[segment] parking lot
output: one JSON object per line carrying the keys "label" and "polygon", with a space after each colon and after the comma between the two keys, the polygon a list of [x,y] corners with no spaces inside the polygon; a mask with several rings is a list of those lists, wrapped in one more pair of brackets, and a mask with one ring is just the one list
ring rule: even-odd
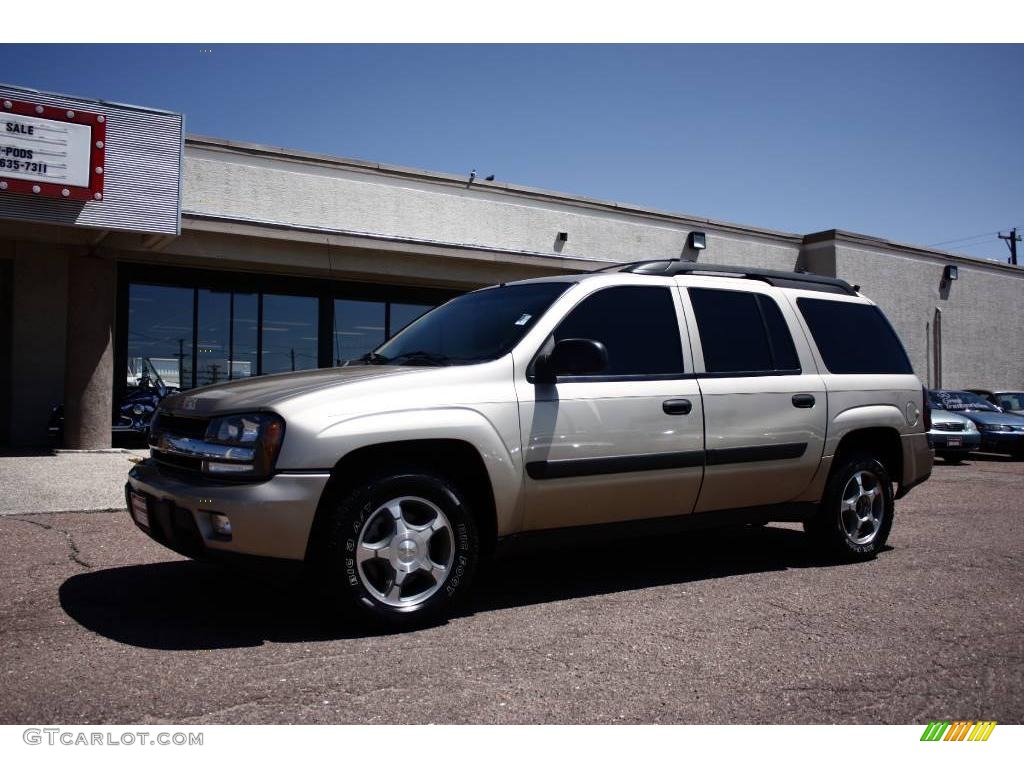
{"label": "parking lot", "polygon": [[937,462],[932,479],[899,503],[890,547],[872,562],[835,566],[811,555],[798,526],[779,525],[512,555],[499,564],[462,615],[441,626],[403,634],[376,635],[365,628],[324,619],[301,582],[257,576],[181,559],[144,538],[121,512],[16,514],[0,517],[0,722],[373,723],[924,723],[933,719],[1024,721],[1024,640],[1021,623],[1024,582],[1024,462],[975,456],[959,467]]}

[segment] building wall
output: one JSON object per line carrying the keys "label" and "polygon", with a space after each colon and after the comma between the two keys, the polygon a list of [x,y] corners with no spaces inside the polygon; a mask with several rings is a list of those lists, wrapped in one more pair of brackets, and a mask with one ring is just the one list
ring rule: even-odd
{"label": "building wall", "polygon": [[[530,254],[551,259],[570,258],[604,263],[694,256],[686,249],[688,233],[695,229],[709,233],[709,248],[730,253],[738,264],[766,260],[778,268],[793,269],[801,245],[798,236],[754,230],[734,233],[729,225],[584,200],[482,182],[467,186],[466,181],[438,174],[396,170],[392,172],[345,162],[283,157],[270,152],[213,146],[197,138],[186,146],[183,201],[183,214],[383,237],[396,237],[420,243],[498,248],[508,253]],[[556,241],[558,232],[569,233],[564,245]]]}

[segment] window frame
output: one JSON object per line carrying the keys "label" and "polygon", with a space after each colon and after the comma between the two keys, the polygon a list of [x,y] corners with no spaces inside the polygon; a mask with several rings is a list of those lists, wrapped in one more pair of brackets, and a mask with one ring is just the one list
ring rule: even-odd
{"label": "window frame", "polygon": [[543,354],[547,354],[553,346],[555,334],[564,321],[579,307],[586,301],[600,293],[610,290],[622,288],[637,288],[660,289],[666,291],[674,311],[679,342],[681,372],[675,373],[645,374],[620,374],[558,375],[554,384],[573,383],[662,381],[684,380],[694,378],[694,371],[687,371],[688,365],[692,368],[692,357],[688,355],[689,343],[683,308],[674,284],[670,283],[652,283],[628,282],[601,286],[580,296],[572,305],[562,313],[531,358],[526,371],[526,380],[532,384],[536,383],[535,368],[538,358]]}
{"label": "window frame", "polygon": [[[701,356],[701,366],[704,370],[695,372],[696,378],[748,378],[774,376],[796,376],[803,375],[804,371],[792,324],[786,315],[784,303],[767,291],[756,290],[746,287],[724,287],[716,285],[688,285],[680,286],[685,291],[688,315],[688,319],[698,340]],[[774,344],[762,302],[771,301],[779,313],[790,338],[798,367],[794,369],[785,369],[775,368],[760,370],[708,372],[704,341],[701,335],[695,306],[691,294],[694,290],[738,293],[753,296],[767,344],[770,362],[774,365],[776,358]]]}

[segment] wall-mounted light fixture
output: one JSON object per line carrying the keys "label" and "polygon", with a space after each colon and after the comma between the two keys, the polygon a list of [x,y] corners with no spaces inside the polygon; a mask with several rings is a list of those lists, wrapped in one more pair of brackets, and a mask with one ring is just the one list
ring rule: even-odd
{"label": "wall-mounted light fixture", "polygon": [[950,282],[958,279],[958,267],[955,265],[947,265],[944,267],[943,278],[944,282]]}
{"label": "wall-mounted light fixture", "polygon": [[568,238],[568,233],[563,231],[557,233],[556,240],[559,243],[563,243],[567,242]]}
{"label": "wall-mounted light fixture", "polygon": [[695,250],[703,250],[707,248],[706,237],[706,233],[698,231],[690,231],[688,238],[688,246]]}

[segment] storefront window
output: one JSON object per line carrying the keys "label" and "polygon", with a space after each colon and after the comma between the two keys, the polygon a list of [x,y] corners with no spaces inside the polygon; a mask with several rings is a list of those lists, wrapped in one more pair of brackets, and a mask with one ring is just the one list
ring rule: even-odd
{"label": "storefront window", "polygon": [[[212,279],[204,285],[201,278],[191,285],[172,286],[128,280],[128,304],[125,382],[131,390],[145,377],[161,380],[168,388],[185,390],[258,375],[311,369],[358,360],[435,306],[428,303],[407,303],[310,295],[318,290],[313,286],[307,295],[262,292],[260,283],[247,283],[247,293],[233,290],[234,286]],[[331,335],[329,354],[325,343],[321,360],[320,332]],[[319,325],[333,313],[333,327]]]}
{"label": "storefront window", "polygon": [[252,294],[234,293],[232,310],[232,347],[229,379],[238,379],[256,375],[258,363],[258,295]]}
{"label": "storefront window", "polygon": [[229,374],[231,303],[231,293],[201,289],[198,294],[198,323],[196,365],[196,386],[204,386],[228,380]]}
{"label": "storefront window", "polygon": [[135,283],[130,286],[128,301],[127,384],[131,389],[137,386],[145,373],[151,377],[158,376],[166,386],[176,388],[190,388],[192,384],[193,303],[194,289]]}
{"label": "storefront window", "polygon": [[334,300],[334,351],[335,365],[341,365],[350,360],[356,360],[385,341],[386,304],[381,302],[346,300]]}
{"label": "storefront window", "polygon": [[318,367],[317,329],[318,325],[318,300],[314,297],[263,294],[263,312],[261,366],[263,374],[311,369]]}

